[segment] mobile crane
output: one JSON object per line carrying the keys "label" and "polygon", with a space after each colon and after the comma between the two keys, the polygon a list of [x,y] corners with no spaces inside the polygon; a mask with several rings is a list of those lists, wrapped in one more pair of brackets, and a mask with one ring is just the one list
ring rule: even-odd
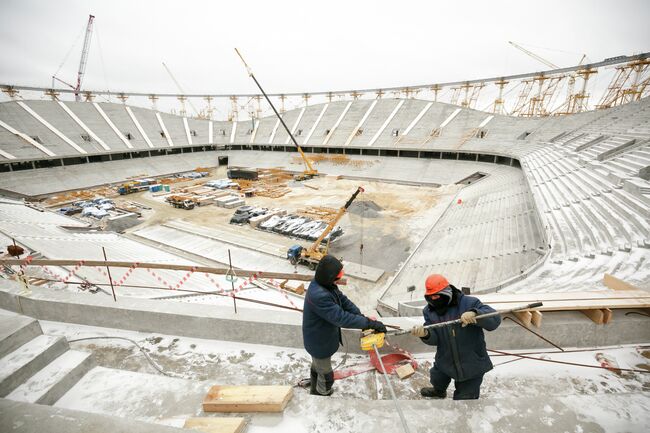
{"label": "mobile crane", "polygon": [[329,240],[324,246],[321,243],[333,229],[359,194],[365,190],[359,186],[348,200],[343,207],[341,207],[335,216],[318,238],[310,247],[306,248],[299,245],[295,245],[289,248],[287,252],[287,258],[292,265],[300,264],[304,264],[310,269],[315,269],[320,260],[328,253],[329,245]]}
{"label": "mobile crane", "polygon": [[306,168],[302,173],[294,176],[294,180],[301,181],[310,179],[318,175],[318,171],[314,169],[311,163],[296,140],[288,127],[263,89],[254,75],[250,67],[248,66],[240,52],[235,48],[236,53],[240,58],[246,68],[249,75],[253,80],[273,110],[275,114],[291,139],[294,145],[300,154],[302,158]]}

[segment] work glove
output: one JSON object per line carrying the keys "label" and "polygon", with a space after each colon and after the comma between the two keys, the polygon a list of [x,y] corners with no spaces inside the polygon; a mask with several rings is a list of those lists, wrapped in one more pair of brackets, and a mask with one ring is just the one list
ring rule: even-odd
{"label": "work glove", "polygon": [[377,332],[381,333],[385,333],[387,332],[387,328],[386,327],[382,322],[374,320],[369,320],[369,328],[374,330]]}
{"label": "work glove", "polygon": [[421,338],[425,338],[429,334],[428,330],[424,328],[425,327],[421,325],[419,326],[413,326],[413,327],[410,332],[413,336]]}
{"label": "work glove", "polygon": [[476,316],[477,316],[476,312],[472,311],[467,311],[462,314],[460,318],[463,327],[467,326],[469,324],[475,324],[477,323]]}

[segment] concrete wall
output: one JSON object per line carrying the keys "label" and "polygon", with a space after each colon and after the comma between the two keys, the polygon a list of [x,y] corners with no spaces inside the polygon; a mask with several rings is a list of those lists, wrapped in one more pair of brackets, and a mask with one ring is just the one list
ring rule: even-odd
{"label": "concrete wall", "polygon": [[[238,305],[238,314],[234,313],[233,308],[121,297],[116,302],[105,296],[56,291],[36,286],[30,296],[18,295],[19,289],[15,282],[3,281],[0,285],[0,308],[12,311],[38,319],[129,330],[191,337],[298,348],[302,348],[301,313],[288,311],[275,311],[260,316],[259,310],[246,309],[241,301]],[[646,343],[650,342],[650,328],[647,317],[637,315],[625,316],[624,310],[615,310],[611,322],[607,325],[597,325],[580,313],[567,312],[545,313],[542,327],[535,330],[562,347],[586,347]],[[511,321],[506,320],[496,331],[486,333],[488,347],[494,349],[523,349],[544,348],[553,349],[550,345]],[[428,352],[433,350],[409,335],[388,337],[391,344],[412,352]],[[358,330],[345,330],[343,340],[349,352],[360,353]],[[382,318],[387,323],[401,326],[405,329],[422,322],[422,318]]]}

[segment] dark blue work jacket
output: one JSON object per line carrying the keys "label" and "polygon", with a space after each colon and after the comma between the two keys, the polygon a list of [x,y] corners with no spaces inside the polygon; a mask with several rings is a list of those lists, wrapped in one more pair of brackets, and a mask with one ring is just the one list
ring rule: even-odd
{"label": "dark blue work jacket", "polygon": [[360,309],[338,289],[328,289],[321,286],[313,279],[305,296],[302,327],[304,346],[308,353],[315,358],[327,358],[332,356],[338,349],[341,339],[340,328],[364,329],[369,327],[369,319],[361,315]]}
{"label": "dark blue work jacket", "polygon": [[[429,336],[421,339],[424,343],[437,346],[435,358],[435,368],[457,381],[463,381],[483,375],[494,367],[486,351],[483,329],[491,331],[497,328],[502,321],[499,315],[488,318],[480,319],[476,325],[470,325],[463,327],[459,324],[437,328],[429,329]],[[479,315],[494,312],[493,308],[483,304],[475,297],[464,295],[455,288],[455,301],[442,316],[438,315],[435,310],[427,305],[423,311],[424,320],[426,325],[458,319],[465,311],[474,311]]]}

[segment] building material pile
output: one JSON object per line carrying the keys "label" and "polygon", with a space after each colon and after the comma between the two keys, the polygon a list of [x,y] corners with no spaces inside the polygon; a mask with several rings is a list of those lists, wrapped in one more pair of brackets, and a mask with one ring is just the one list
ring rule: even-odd
{"label": "building material pile", "polygon": [[[361,168],[373,165],[375,161],[352,159],[348,155],[340,154],[315,154],[307,156],[311,163],[316,164],[323,162],[330,163],[336,165],[348,165],[357,168]],[[297,157],[292,157],[292,163],[297,164],[303,164],[303,158],[295,156]]]}
{"label": "building material pile", "polygon": [[313,219],[317,219],[323,221],[327,223],[331,222],[339,210],[333,208],[318,206],[307,206],[309,207],[299,209],[295,213],[298,215],[307,217]]}
{"label": "building material pile", "polygon": [[290,192],[286,182],[292,179],[292,175],[288,172],[279,168],[272,168],[270,169],[257,169],[257,178],[232,178],[238,185],[244,195],[249,196],[254,195],[271,198],[278,198],[283,196]]}
{"label": "building material pile", "polygon": [[116,191],[114,189],[107,187],[98,187],[100,188],[87,189],[65,193],[47,198],[44,202],[44,207],[50,207],[59,206],[78,201],[91,200],[97,197],[104,197],[111,198],[117,196]]}

